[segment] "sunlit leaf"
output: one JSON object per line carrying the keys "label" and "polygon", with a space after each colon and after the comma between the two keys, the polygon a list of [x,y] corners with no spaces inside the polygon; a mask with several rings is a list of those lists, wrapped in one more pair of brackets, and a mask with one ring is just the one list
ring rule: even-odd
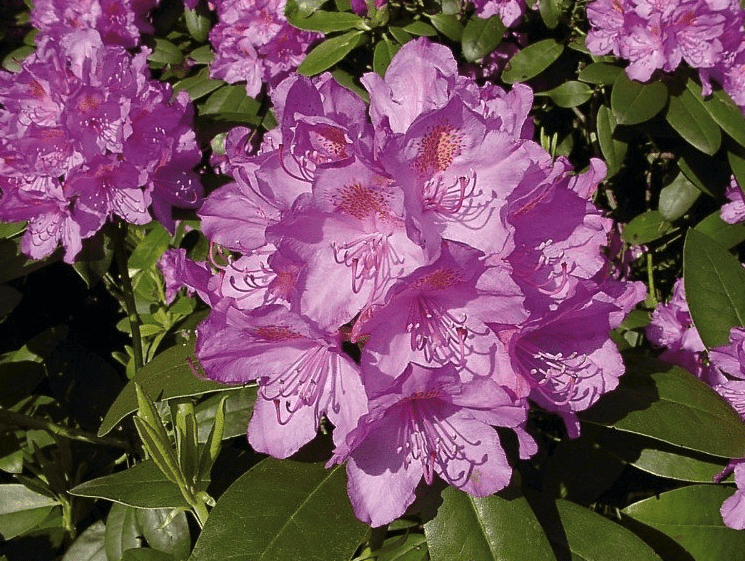
{"label": "sunlit leaf", "polygon": [[297,72],[306,76],[313,76],[326,70],[340,61],[355,48],[360,45],[364,38],[363,31],[359,30],[355,30],[326,40],[311,50],[297,69]]}

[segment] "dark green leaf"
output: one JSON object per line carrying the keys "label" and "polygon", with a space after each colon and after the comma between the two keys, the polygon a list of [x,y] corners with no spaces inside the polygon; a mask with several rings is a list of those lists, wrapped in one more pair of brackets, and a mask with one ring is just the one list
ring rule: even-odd
{"label": "dark green leaf", "polygon": [[429,18],[433,26],[443,35],[455,42],[461,42],[464,30],[463,26],[458,18],[454,15],[438,14],[430,15]]}
{"label": "dark green leaf", "polygon": [[104,543],[105,537],[105,527],[103,522],[97,521],[83,532],[73,543],[67,551],[61,561],[107,561],[107,556]]}
{"label": "dark green leaf", "polygon": [[40,260],[34,260],[27,257],[20,251],[20,239],[6,239],[0,241],[0,284],[5,283],[9,281],[26,275],[49,264],[61,260],[63,253],[59,248],[50,256]]}
{"label": "dark green leaf", "polygon": [[542,72],[558,59],[564,50],[564,46],[553,39],[547,39],[534,43],[516,53],[506,66],[502,74],[502,80],[509,84],[526,81],[536,76]]}
{"label": "dark green leaf", "polygon": [[462,35],[462,52],[464,57],[467,61],[474,62],[479,60],[494,50],[502,39],[506,29],[499,16],[493,16],[488,19],[483,19],[473,15],[466,25]]}
{"label": "dark green leaf", "polygon": [[728,160],[733,173],[741,189],[745,189],[745,159],[736,154],[732,152],[728,152]]}
{"label": "dark green leaf", "polygon": [[169,554],[177,561],[186,559],[189,555],[191,548],[191,542],[186,514],[181,510],[171,518],[172,511],[168,509],[137,509],[135,515],[136,521],[150,548]]}
{"label": "dark green leaf", "polygon": [[5,484],[0,486],[0,535],[6,541],[31,530],[45,519],[51,510],[59,504],[56,500],[32,491],[21,484]]}
{"label": "dark green leaf", "polygon": [[0,285],[0,319],[1,319],[11,313],[20,302],[23,296],[18,290],[10,286],[4,285]]}
{"label": "dark green leaf", "polygon": [[114,503],[111,507],[106,523],[105,536],[105,549],[107,557],[110,561],[120,561],[125,550],[129,549],[142,547],[142,542],[140,538],[140,532],[135,517],[136,509],[119,503]]}
{"label": "dark green leaf", "polygon": [[77,255],[73,268],[83,280],[89,288],[93,287],[106,274],[113,260],[113,252],[112,241],[109,236],[95,236],[95,237],[84,240],[82,249]]}
{"label": "dark green leaf", "polygon": [[391,26],[387,29],[395,39],[402,45],[406,44],[408,41],[412,40],[413,37],[402,29],[403,28],[395,26]]}
{"label": "dark green leaf", "polygon": [[707,485],[693,485],[670,491],[635,503],[625,508],[622,512],[635,520],[660,531],[670,537],[692,555],[696,561],[718,561],[742,559],[745,548],[745,532],[733,530],[724,526],[720,512],[721,504],[733,493],[730,487]]}
{"label": "dark green leaf", "polygon": [[308,464],[287,460],[265,459],[235,481],[217,502],[194,548],[190,561],[236,561],[296,559],[299,552],[303,552],[303,559],[310,561],[348,561],[368,531],[367,527],[355,518],[347,497],[345,472],[343,466],[325,470],[321,464]]}
{"label": "dark green leaf", "polygon": [[364,38],[363,31],[359,30],[355,30],[326,40],[314,48],[305,58],[298,68],[297,72],[306,76],[313,76],[326,70],[340,61],[355,48],[361,44]]}
{"label": "dark green leaf", "polygon": [[596,118],[598,141],[603,155],[606,161],[608,168],[606,180],[619,172],[626,155],[628,146],[627,143],[614,139],[613,134],[617,125],[613,112],[605,105],[601,105],[598,110],[597,118]]}
{"label": "dark green leaf", "polygon": [[709,386],[681,368],[657,361],[649,357],[625,355],[626,372],[615,390],[604,395],[593,407],[581,414],[583,420],[651,438],[677,446],[715,456],[732,458],[745,456],[745,426],[735,411]]}
{"label": "dark green leaf", "polygon": [[685,214],[697,200],[701,193],[693,183],[688,180],[684,174],[680,172],[671,183],[662,189],[660,193],[658,208],[662,217],[666,220],[671,222],[679,218]]}
{"label": "dark green leaf", "polygon": [[143,548],[138,549],[132,549],[125,551],[122,561],[174,561],[175,558],[171,555],[155,549]]}
{"label": "dark green leaf", "polygon": [[715,198],[716,196],[709,185],[710,181],[706,178],[702,176],[701,162],[697,159],[690,165],[687,159],[682,156],[678,161],[678,167],[690,182],[694,185],[703,193]]}
{"label": "dark green leaf", "polygon": [[148,57],[148,61],[161,64],[180,64],[183,60],[183,54],[177,46],[168,40],[160,38],[155,38],[155,45],[152,52]]}
{"label": "dark green leaf", "polygon": [[218,405],[223,397],[227,397],[225,404],[225,421],[223,438],[229,438],[245,435],[248,422],[251,418],[257,390],[255,386],[228,391],[208,398],[196,407],[196,417],[198,429],[198,438],[200,443],[204,443],[214,423]]}
{"label": "dark green leaf", "polygon": [[683,89],[678,93],[674,93],[670,95],[666,116],[668,122],[686,141],[699,150],[709,155],[716,153],[721,144],[721,130],[704,106],[703,100],[688,89]]}
{"label": "dark green leaf", "polygon": [[373,70],[383,77],[393,57],[400,48],[400,46],[385,38],[376,45],[373,58]]}
{"label": "dark green leaf", "polygon": [[728,344],[731,327],[745,325],[745,270],[736,258],[716,242],[696,229],[689,229],[684,246],[684,276],[685,290],[692,319],[705,345],[709,348]]}
{"label": "dark green leaf", "polygon": [[341,69],[338,68],[330,72],[339,85],[344,87],[354,93],[364,101],[367,103],[369,102],[369,93],[355,82],[355,78],[352,74]]}
{"label": "dark green leaf", "polygon": [[536,93],[537,96],[549,96],[555,104],[560,107],[568,108],[577,107],[591,98],[593,90],[588,86],[582,82],[574,81],[567,81],[557,87],[545,92]]}
{"label": "dark green leaf", "polygon": [[204,103],[199,106],[199,115],[206,116],[217,120],[233,122],[258,124],[258,118],[257,114],[260,108],[260,103],[247,95],[245,86],[241,85],[226,85],[214,91]]}
{"label": "dark green leaf", "polygon": [[745,241],[745,222],[734,224],[728,224],[721,219],[719,209],[708,216],[696,225],[696,229],[702,233],[715,240],[723,247],[727,249],[731,249],[743,241]]}
{"label": "dark green leaf", "polygon": [[655,116],[667,104],[668,94],[666,86],[660,82],[652,82],[646,85],[629,79],[624,72],[618,74],[611,93],[611,106],[617,122],[623,125],[630,125],[644,122]]}
{"label": "dark green leaf", "polygon": [[188,30],[193,39],[199,43],[205,42],[209,36],[210,26],[210,16],[205,4],[200,2],[194,10],[187,8],[184,9],[184,15]]}
{"label": "dark green leaf", "polygon": [[195,101],[213,92],[225,84],[222,80],[211,79],[209,76],[209,67],[204,67],[195,75],[177,82],[174,86],[174,92],[178,92],[184,89],[189,95],[191,100]]}
{"label": "dark green leaf", "polygon": [[619,74],[623,72],[622,68],[611,64],[600,62],[595,62],[590,64],[581,70],[578,75],[578,79],[586,83],[602,85],[613,85],[618,78]]}
{"label": "dark green leaf", "polygon": [[335,12],[317,11],[308,17],[303,17],[298,14],[288,19],[289,23],[293,26],[300,29],[320,32],[327,34],[332,32],[343,31],[356,28],[363,23],[363,19],[354,14],[346,12]]}
{"label": "dark green leaf", "polygon": [[114,428],[119,421],[137,409],[137,399],[133,383],[138,383],[144,392],[154,400],[165,400],[173,398],[200,395],[214,391],[225,391],[232,387],[198,378],[190,366],[191,361],[196,365],[196,359],[193,359],[193,345],[179,345],[170,348],[159,355],[152,361],[139,370],[135,376],[124,388],[110,408],[105,417],[99,430],[99,436],[104,435]]}
{"label": "dark green leaf", "polygon": [[136,247],[130,256],[128,262],[129,269],[146,269],[154,266],[163,254],[170,244],[171,236],[165,228],[159,222],[152,222],[152,229]]}
{"label": "dark green leaf", "polygon": [[376,559],[376,561],[426,561],[429,559],[426,539],[424,535],[418,534],[408,534],[402,538],[398,537],[390,538],[383,543],[382,552]]}
{"label": "dark green leaf", "polygon": [[[167,479],[152,460],[146,460],[124,471],[85,482],[72,489],[70,493],[77,496],[100,498],[139,508],[189,508],[178,486]],[[206,488],[208,481],[204,480],[201,485]]]}
{"label": "dark green leaf", "polygon": [[644,244],[655,240],[663,236],[671,229],[672,225],[664,219],[659,211],[648,211],[637,216],[625,226],[622,233],[622,237],[627,243],[634,244]]}
{"label": "dark green leaf", "polygon": [[156,430],[152,427],[140,417],[136,416],[134,419],[135,426],[139,435],[145,450],[168,480],[178,485],[180,489],[185,488],[186,484],[183,474],[180,469],[176,458],[169,441],[164,442],[158,438]]}
{"label": "dark green leaf", "polygon": [[555,29],[559,23],[562,11],[562,7],[557,0],[539,0],[539,12],[545,24],[548,29]]}
{"label": "dark green leaf", "polygon": [[[711,116],[723,130],[742,146],[745,147],[745,117],[742,111],[723,90],[716,90],[704,102],[704,106]],[[695,95],[700,97],[701,93],[701,87],[692,80],[687,80],[686,87]]]}
{"label": "dark green leaf", "polygon": [[408,25],[403,28],[407,33],[418,36],[437,36],[437,30],[432,26],[423,21],[419,20]]}
{"label": "dark green leaf", "polygon": [[[572,554],[572,559],[577,559],[583,561],[661,561],[652,549],[643,541],[631,532],[623,527],[588,509],[565,500],[558,500],[556,504],[567,543]],[[550,533],[549,538],[560,543],[564,541],[564,536],[560,536]]]}
{"label": "dark green leaf", "polygon": [[528,551],[531,561],[554,560],[551,547],[539,523],[525,498],[521,497],[506,499],[496,495],[480,498],[472,496],[449,486],[442,494],[443,503],[439,508],[436,517],[425,524],[425,532],[432,561],[444,561],[470,559],[482,561],[493,560],[523,559]]}

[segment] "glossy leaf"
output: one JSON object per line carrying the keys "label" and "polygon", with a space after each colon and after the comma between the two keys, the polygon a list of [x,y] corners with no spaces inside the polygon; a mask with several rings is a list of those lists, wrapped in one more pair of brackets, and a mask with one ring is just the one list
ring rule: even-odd
{"label": "glossy leaf", "polygon": [[20,221],[17,222],[0,223],[0,238],[7,238],[12,237],[24,231],[26,227],[27,223],[24,221]]}
{"label": "glossy leaf", "polygon": [[211,24],[209,12],[203,3],[199,3],[195,9],[184,8],[184,18],[189,32],[193,39],[199,43],[205,42],[208,38]]}
{"label": "glossy leaf", "polygon": [[114,503],[111,507],[106,523],[105,536],[104,542],[106,554],[109,561],[120,561],[125,550],[135,548],[142,547],[142,541],[140,537],[140,530],[135,518],[136,509],[119,503]]}
{"label": "glossy leaf", "polygon": [[741,559],[745,546],[745,532],[733,530],[724,526],[719,509],[726,498],[732,495],[732,487],[708,485],[692,485],[663,493],[635,503],[625,508],[622,512],[635,520],[660,531],[682,546],[697,561],[717,561]]}
{"label": "glossy leaf", "polygon": [[684,276],[685,290],[692,319],[705,345],[710,348],[727,344],[731,327],[745,325],[745,270],[736,258],[715,241],[696,229],[689,229],[684,246]]}
{"label": "glossy leaf", "polygon": [[107,557],[104,544],[105,536],[105,527],[103,522],[97,521],[86,529],[73,543],[66,552],[61,561],[107,561]]}
{"label": "glossy leaf", "polygon": [[327,470],[320,464],[309,464],[288,460],[265,459],[235,481],[221,497],[212,511],[190,557],[190,561],[243,561],[277,559],[295,559],[301,551],[304,559],[324,561],[348,561],[368,531],[368,527],[357,520],[352,512],[346,492],[346,478],[343,466]]}
{"label": "glossy leaf", "polygon": [[355,30],[326,40],[311,50],[297,69],[297,72],[306,76],[313,76],[326,70],[340,61],[355,48],[360,45],[364,38],[363,31]]}
{"label": "glossy leaf", "polygon": [[704,106],[703,100],[688,89],[683,89],[679,93],[675,93],[670,96],[666,116],[668,122],[686,141],[699,150],[709,155],[716,153],[721,144],[721,130]]}
{"label": "glossy leaf", "polygon": [[477,559],[481,561],[493,560],[522,559],[528,555],[531,561],[550,560],[554,558],[549,542],[525,497],[506,499],[496,495],[480,498],[472,496],[449,486],[442,493],[443,504],[438,508],[436,517],[425,524],[425,532],[432,561],[448,561],[456,559]]}
{"label": "glossy leaf", "polygon": [[591,408],[580,415],[583,420],[606,426],[618,430],[644,436],[680,447],[715,456],[728,458],[745,456],[745,426],[735,411],[709,386],[681,368],[657,361],[649,357],[625,355],[626,371],[615,391],[606,394]]}
{"label": "glossy leaf", "polygon": [[611,64],[600,62],[595,62],[588,65],[579,72],[578,77],[579,80],[590,84],[607,85],[613,85],[619,76],[623,72],[622,68]]}
{"label": "glossy leaf", "polygon": [[733,224],[728,224],[721,219],[719,210],[717,210],[698,223],[695,228],[702,233],[705,234],[726,249],[730,249],[736,246],[743,241],[745,241],[745,222]]}
{"label": "glossy leaf", "polygon": [[634,244],[645,244],[660,238],[666,234],[672,227],[670,223],[664,219],[659,211],[648,211],[637,216],[625,226],[622,233],[622,237],[627,243]]}
{"label": "glossy leaf", "polygon": [[[320,8],[327,0],[287,0],[285,7],[285,16],[289,17],[296,12],[302,17],[306,17],[312,14]],[[339,8],[340,13],[345,10]]]}
{"label": "glossy leaf", "polygon": [[288,18],[288,22],[293,26],[299,29],[321,32],[325,34],[333,32],[344,31],[358,27],[363,23],[363,19],[354,14],[347,12],[330,12],[318,10],[308,17],[303,17],[298,13]]}
{"label": "glossy leaf", "polygon": [[[715,90],[704,102],[704,107],[724,132],[731,136],[741,146],[745,147],[745,117],[742,111],[723,90]],[[688,79],[686,86],[694,95],[700,96],[701,92],[701,87],[692,80]]]}
{"label": "glossy leaf", "polygon": [[461,40],[461,46],[463,55],[466,60],[470,62],[474,62],[479,60],[494,50],[501,41],[506,29],[501,20],[497,15],[487,19],[480,18],[476,16],[472,16],[464,28]]}
{"label": "glossy leaf", "polygon": [[9,540],[31,530],[45,519],[51,510],[59,503],[54,499],[35,492],[20,484],[5,484],[0,486],[0,535],[5,540]]}
{"label": "glossy leaf", "polygon": [[691,183],[681,171],[672,182],[661,190],[660,194],[658,207],[661,215],[664,219],[671,222],[679,218],[685,214],[697,200],[701,193],[692,182]]}
{"label": "glossy leaf", "polygon": [[611,107],[618,123],[625,125],[631,125],[645,122],[659,113],[667,103],[668,95],[666,86],[660,82],[652,82],[646,85],[629,79],[624,72],[618,74],[611,93]]}
{"label": "glossy leaf", "polygon": [[396,40],[402,46],[414,38],[400,27],[396,26],[389,26],[388,30],[390,33]]}
{"label": "glossy leaf", "polygon": [[431,25],[423,21],[419,20],[403,27],[403,30],[410,34],[417,36],[437,36],[437,30]]}
{"label": "glossy leaf", "polygon": [[572,559],[578,559],[584,561],[662,561],[649,546],[632,532],[596,513],[588,509],[571,502],[559,499],[556,503],[564,535],[550,533],[549,538],[553,541],[563,542],[565,538],[572,555]]}
{"label": "glossy leaf", "polygon": [[148,61],[160,64],[180,64],[183,60],[183,54],[177,46],[168,40],[160,38],[156,38],[154,47],[152,52],[148,57]]}
{"label": "glossy leaf", "polygon": [[212,93],[203,104],[199,106],[199,115],[222,121],[257,124],[259,118],[257,114],[261,106],[257,101],[246,94],[245,85],[225,85]]}
{"label": "glossy leaf", "polygon": [[559,23],[562,11],[561,10],[561,6],[558,0],[539,0],[538,4],[541,17],[548,29],[555,29]]}
{"label": "glossy leaf", "polygon": [[534,43],[522,49],[511,58],[502,74],[502,80],[509,84],[526,81],[536,76],[542,72],[558,59],[564,50],[564,46],[553,39],[547,39]]}
{"label": "glossy leaf", "polygon": [[[77,496],[100,498],[139,508],[189,508],[178,486],[167,479],[152,460],[146,460],[129,469],[106,476],[82,483],[71,490],[70,493]],[[201,488],[207,488],[208,480],[201,481]]]}
{"label": "glossy leaf", "polygon": [[549,96],[558,107],[570,108],[578,106],[589,100],[592,95],[592,89],[584,83],[576,81],[567,81],[557,87],[545,92],[536,93],[536,96]]}
{"label": "glossy leaf", "polygon": [[688,180],[694,185],[703,193],[713,197],[717,197],[710,187],[710,181],[701,175],[701,166],[697,160],[691,159],[690,165],[688,159],[681,157],[678,161],[678,167]]}
{"label": "glossy leaf", "polygon": [[193,347],[189,345],[177,345],[163,352],[137,372],[134,378],[124,388],[110,408],[105,417],[99,430],[99,436],[104,435],[114,428],[123,418],[137,410],[138,405],[134,385],[139,384],[142,389],[151,399],[160,400],[165,400],[173,398],[200,395],[214,391],[225,391],[232,387],[197,378],[189,365],[193,352]]}
{"label": "glossy leaf", "polygon": [[178,92],[184,90],[188,93],[192,101],[196,101],[213,92],[225,84],[225,81],[209,78],[209,67],[204,67],[195,75],[184,79],[178,82],[174,86],[174,92]]}
{"label": "glossy leaf", "polygon": [[433,26],[442,34],[449,39],[455,42],[461,42],[464,32],[464,28],[459,19],[454,15],[447,15],[439,13],[429,16],[429,18]]}
{"label": "glossy leaf", "polygon": [[169,554],[177,561],[185,559],[189,556],[191,548],[191,542],[186,514],[182,511],[178,512],[173,515],[171,509],[137,509],[135,513],[136,522],[150,548]]}
{"label": "glossy leaf", "polygon": [[606,180],[619,172],[626,155],[628,146],[627,143],[614,139],[613,134],[617,124],[613,113],[610,108],[605,105],[601,105],[598,110],[596,120],[598,140],[600,147],[608,168]]}

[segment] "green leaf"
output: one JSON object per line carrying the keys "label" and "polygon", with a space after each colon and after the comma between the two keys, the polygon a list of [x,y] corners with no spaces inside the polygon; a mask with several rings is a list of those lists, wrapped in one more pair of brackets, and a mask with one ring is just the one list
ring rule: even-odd
{"label": "green leaf", "polygon": [[24,231],[27,224],[24,220],[19,222],[0,223],[0,238],[9,238],[14,236]]}
{"label": "green leaf", "polygon": [[623,240],[631,244],[644,244],[658,239],[666,234],[672,227],[670,223],[664,219],[659,211],[648,211],[637,216],[623,228],[622,236]]}
{"label": "green leaf", "polygon": [[670,95],[666,116],[668,122],[686,141],[699,150],[709,155],[716,153],[721,145],[721,130],[704,106],[703,100],[688,89],[683,89],[678,93],[674,93]]}
{"label": "green leaf", "polygon": [[7,282],[26,275],[51,263],[61,260],[63,253],[59,248],[50,256],[40,260],[33,260],[24,255],[20,250],[20,239],[10,239],[0,240],[0,284]]}
{"label": "green leaf", "polygon": [[395,26],[389,26],[388,30],[392,36],[396,39],[396,41],[403,45],[410,41],[413,37],[402,29],[401,27]]}
{"label": "green leaf", "polygon": [[174,561],[174,557],[171,555],[155,549],[143,548],[138,549],[132,549],[125,551],[121,561]]}
{"label": "green leaf", "polygon": [[197,475],[199,467],[199,458],[197,438],[197,427],[194,412],[194,407],[190,400],[185,402],[176,404],[175,428],[176,436],[176,447],[178,451],[178,460],[187,482],[192,482]]}
{"label": "green leaf", "polygon": [[733,248],[743,241],[745,241],[745,222],[734,224],[728,224],[721,219],[719,209],[702,220],[695,228],[702,233],[715,240],[723,247],[727,249]]}
{"label": "green leaf", "polygon": [[689,229],[684,246],[684,277],[685,291],[692,319],[705,345],[709,348],[728,344],[731,327],[745,325],[745,270],[736,258],[716,242],[696,229]]}
{"label": "green leaf", "polygon": [[99,520],[85,530],[73,543],[67,551],[61,561],[107,561],[107,555],[105,549],[105,528],[104,523]]}
{"label": "green leaf", "polygon": [[455,42],[461,42],[463,36],[464,28],[457,16],[440,13],[428,16],[433,26],[443,35]]}
{"label": "green leaf", "polygon": [[142,547],[142,542],[140,538],[140,530],[135,518],[136,509],[119,503],[114,503],[111,507],[106,523],[105,536],[104,542],[106,554],[109,561],[119,561],[122,557],[124,551],[128,549]]}
{"label": "green leaf", "polygon": [[462,35],[462,52],[465,59],[470,62],[474,62],[479,60],[494,50],[501,41],[504,35],[506,28],[498,16],[493,16],[488,19],[479,18],[473,15],[464,28]]}
{"label": "green leaf", "polygon": [[7,54],[2,62],[2,67],[6,70],[13,73],[20,72],[22,65],[24,59],[32,54],[36,51],[35,47],[28,45],[24,45]]}
{"label": "green leaf", "polygon": [[386,38],[383,38],[375,47],[373,59],[373,70],[383,77],[393,57],[400,48],[401,46],[392,42]]}
{"label": "green leaf", "polygon": [[[705,170],[702,169],[701,165],[700,158],[692,159],[691,163],[684,157],[680,157],[677,163],[680,169],[689,181],[694,185],[703,193],[713,197],[717,197],[710,187],[710,186],[714,181],[709,180],[709,178],[704,176]],[[711,163],[711,160],[705,163]]]}
{"label": "green leaf", "polygon": [[437,30],[432,26],[421,20],[417,20],[408,25],[407,25],[402,29],[410,34],[418,36],[437,36]]}
{"label": "green leaf", "polygon": [[579,72],[578,79],[586,83],[602,85],[613,85],[618,78],[619,74],[623,73],[623,69],[614,65],[602,62],[595,62],[588,65]]}
{"label": "green leaf", "polygon": [[355,518],[347,497],[345,469],[338,466],[326,471],[321,464],[309,464],[288,460],[279,461],[270,458],[262,461],[234,482],[216,503],[194,548],[190,561],[242,561],[298,558],[298,552],[303,552],[303,559],[323,561],[348,561],[367,533],[368,527]]}
{"label": "green leaf", "polygon": [[[0,320],[9,314],[10,314],[21,301],[23,297],[22,293],[10,286],[4,285],[0,285]],[[4,387],[2,391],[6,391]]]}
{"label": "green leaf", "polygon": [[184,79],[176,83],[173,87],[175,94],[184,89],[189,95],[191,100],[195,101],[213,92],[225,84],[222,80],[211,79],[209,76],[209,67],[204,67],[195,75]]}
{"label": "green leaf", "polygon": [[631,125],[645,122],[659,113],[667,103],[668,95],[667,87],[662,82],[652,82],[646,85],[629,79],[624,72],[618,74],[611,93],[611,107],[618,123],[624,125]]}
{"label": "green leaf", "polygon": [[664,219],[671,222],[681,217],[689,210],[699,197],[701,193],[695,185],[690,181],[686,177],[682,172],[679,172],[672,182],[661,190],[659,198],[659,203],[658,207],[661,215]]}
{"label": "green leaf", "polygon": [[[740,145],[745,147],[745,117],[742,111],[723,90],[715,90],[704,102],[704,107],[718,125]],[[697,97],[701,97],[701,87],[692,80],[687,80],[686,87]]]}
{"label": "green leaf", "polygon": [[154,550],[169,554],[172,558],[178,561],[185,559],[189,556],[191,548],[191,542],[186,514],[182,511],[177,512],[173,517],[171,509],[137,509],[135,513],[136,522],[146,540],[148,545]]}
{"label": "green leaf", "polygon": [[35,492],[20,484],[5,484],[0,486],[0,535],[6,541],[31,530],[45,519],[51,510],[60,503],[54,499]]}
{"label": "green leaf", "polygon": [[557,60],[564,50],[564,46],[553,39],[546,39],[532,44],[516,53],[513,57],[507,64],[502,74],[502,80],[509,84],[526,81],[536,76],[542,72]]}
{"label": "green leaf", "polygon": [[157,437],[156,429],[151,426],[137,415],[134,419],[134,423],[144,447],[148,454],[168,480],[178,485],[180,489],[184,489],[186,485],[183,474],[179,466],[173,450],[168,442],[164,442]]}
{"label": "green leaf", "polygon": [[376,561],[428,561],[430,558],[428,554],[428,549],[425,536],[421,534],[408,534],[402,539],[396,536],[385,540],[381,549],[381,554],[377,556]]}
{"label": "green leaf", "polygon": [[355,30],[326,40],[314,48],[305,58],[296,71],[304,76],[313,76],[326,70],[340,61],[355,48],[361,44],[364,39],[363,31],[359,30]]}
{"label": "green leaf", "polygon": [[236,389],[209,397],[196,406],[196,416],[198,431],[198,442],[203,443],[207,442],[208,436],[215,422],[219,404],[225,397],[225,404],[224,433],[221,439],[230,438],[238,436],[245,436],[247,424],[251,417],[257,392],[257,386]]}
{"label": "green leaf", "polygon": [[356,28],[364,23],[361,17],[348,12],[335,12],[317,11],[308,17],[302,17],[298,13],[287,19],[289,23],[296,28],[304,30],[317,31],[326,34],[333,32],[344,31]]}
{"label": "green leaf", "polygon": [[536,93],[537,96],[549,96],[555,104],[560,107],[567,108],[577,107],[589,100],[592,96],[593,90],[584,83],[576,81],[567,81],[557,87],[545,92]]}
{"label": "green leaf", "polygon": [[235,388],[207,380],[198,378],[190,366],[190,361],[196,364],[193,358],[193,343],[186,345],[178,345],[167,349],[138,371],[134,378],[125,387],[113,403],[106,415],[98,432],[99,436],[103,436],[114,428],[123,418],[137,410],[137,401],[134,384],[139,384],[145,394],[152,399],[161,400],[199,395],[215,391],[224,391]]}
{"label": "green leaf", "polygon": [[562,12],[562,7],[557,0],[539,0],[539,12],[545,24],[548,29],[555,29],[559,23]]}
{"label": "green leaf", "polygon": [[741,189],[745,189],[745,158],[743,158],[733,152],[728,152],[728,161],[738,184],[740,185]]}
{"label": "green leaf", "polygon": [[190,60],[197,64],[206,65],[210,64],[214,59],[214,53],[212,50],[210,45],[204,45],[197,48],[192,51],[187,55]]}
{"label": "green leaf", "polygon": [[244,85],[227,85],[219,88],[211,94],[203,104],[199,106],[199,115],[222,121],[242,123],[258,124],[259,120],[257,114],[260,109],[260,103],[248,96]]}
{"label": "green leaf", "polygon": [[613,137],[614,132],[617,124],[613,113],[610,108],[605,105],[601,105],[598,110],[596,121],[597,127],[598,142],[608,167],[606,180],[619,172],[626,155],[628,147],[627,143],[618,140]]}
{"label": "green leaf", "polygon": [[[291,16],[296,13],[302,17],[306,17],[309,16],[319,9],[327,0],[287,0],[285,7],[285,16],[289,18]],[[340,8],[339,7],[339,12],[346,11]]]}
{"label": "green leaf", "polygon": [[169,246],[171,237],[167,230],[158,222],[152,222],[152,229],[136,247],[130,256],[128,262],[129,269],[146,269],[154,266]]}
{"label": "green leaf", "polygon": [[446,15],[455,15],[460,13],[462,6],[461,0],[438,0],[442,7],[442,13]]}
{"label": "green leaf", "polygon": [[148,57],[148,61],[160,64],[180,64],[183,60],[183,54],[177,46],[168,40],[160,38],[154,38],[155,44],[152,52]]}
{"label": "green leaf", "polygon": [[442,493],[443,504],[439,507],[435,518],[424,525],[425,532],[432,561],[448,561],[457,559],[492,560],[523,559],[527,551],[531,561],[554,560],[551,547],[539,523],[525,498],[521,497],[508,499],[495,495],[478,498],[449,486]]}
{"label": "green leaf", "polygon": [[188,31],[194,40],[199,43],[203,43],[208,39],[210,28],[210,16],[205,4],[200,2],[194,10],[187,8],[184,9],[184,15]]}
{"label": "green leaf", "polygon": [[553,527],[554,532],[549,532],[549,539],[555,542],[563,543],[565,538],[574,559],[585,561],[661,561],[652,549],[643,541],[633,533],[619,525],[588,509],[573,503],[559,499],[556,504],[565,536],[558,536],[558,527]]}
{"label": "green leaf", "polygon": [[720,512],[721,504],[733,493],[730,487],[707,485],[693,485],[673,490],[635,503],[623,509],[622,513],[648,526],[656,529],[671,538],[686,550],[697,561],[718,561],[742,559],[745,548],[745,532],[733,530],[724,526]]}
{"label": "green leaf", "polygon": [[625,354],[626,372],[620,379],[619,386],[612,392],[606,394],[591,408],[579,415],[583,420],[615,429],[644,436],[680,447],[715,456],[730,458],[745,456],[745,426],[735,411],[709,386],[681,368],[657,361],[649,357]]}
{"label": "green leaf", "polygon": [[675,447],[638,435],[612,430],[603,430],[597,439],[597,443],[604,449],[641,470],[662,477],[681,481],[711,483],[716,475],[723,471],[727,464],[726,459],[706,455]]}
{"label": "green leaf", "polygon": [[[146,460],[129,469],[106,476],[82,483],[71,490],[70,493],[77,496],[100,498],[139,508],[189,508],[178,486],[167,479],[152,460]],[[206,479],[201,482],[202,488],[206,488],[208,483]]]}

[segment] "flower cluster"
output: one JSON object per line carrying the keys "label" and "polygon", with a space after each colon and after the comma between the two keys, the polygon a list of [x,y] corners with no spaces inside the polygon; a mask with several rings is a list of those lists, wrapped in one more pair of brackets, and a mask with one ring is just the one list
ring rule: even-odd
{"label": "flower cluster", "polygon": [[93,236],[114,213],[130,223],[141,224],[151,221],[148,207],[152,204],[153,213],[166,227],[173,228],[172,207],[197,208],[201,202],[202,190],[197,175],[191,170],[201,159],[192,128],[192,109],[187,95],[183,93],[175,97],[167,84],[149,79],[146,50],[133,57],[122,46],[104,44],[98,32],[93,29],[84,29],[66,34],[59,40],[50,36],[39,38],[37,51],[25,60],[19,73],[0,72],[0,156],[1,178],[0,221],[28,220],[28,226],[21,245],[23,252],[36,259],[48,256],[61,242],[66,250],[65,260],[72,263],[82,246],[82,239]]}
{"label": "flower cluster", "polygon": [[171,253],[164,261],[171,291],[181,283],[199,291],[213,310],[198,330],[197,355],[208,377],[226,383],[258,382],[259,391],[247,437],[255,450],[284,459],[312,440],[325,417],[334,425],[335,452],[329,464],[347,462],[349,492],[357,517],[377,527],[404,514],[422,477],[429,484],[435,476],[478,497],[491,494],[508,485],[512,471],[493,426],[515,430],[522,458],[534,454],[537,445],[524,429],[529,399],[562,416],[572,437],[580,432],[576,415],[616,385],[625,368],[609,334],[646,292],[643,284],[615,280],[604,252],[612,225],[590,200],[606,169],[593,159],[587,172],[575,176],[566,160],[555,161],[531,139],[532,124],[527,118],[533,91],[519,84],[509,92],[458,75],[455,59],[447,48],[421,39],[403,46],[383,78],[371,72],[361,78],[371,97],[369,107],[326,74],[314,80],[293,75],[272,92],[278,124],[256,157],[244,153],[246,130],[228,135],[228,163],[235,181],[210,194],[200,212],[204,235],[230,252],[213,275],[208,265],[184,261],[183,254]]}
{"label": "flower cluster", "polygon": [[211,68],[211,76],[231,83],[246,81],[247,94],[255,97],[261,90],[264,83],[274,87],[302,62],[311,45],[323,36],[317,33],[299,30],[289,25],[284,14],[286,0],[221,0],[217,5],[218,22],[210,32],[210,40],[216,53]]}
{"label": "flower cluster", "polygon": [[729,202],[723,205],[720,212],[722,220],[730,224],[734,224],[745,221],[745,199],[742,188],[732,175],[730,183],[726,191],[726,196]]}
{"label": "flower cluster", "polygon": [[676,0],[672,2],[656,2],[648,0],[596,0],[587,6],[587,15],[592,27],[587,36],[586,47],[595,55],[613,54],[631,62],[626,70],[629,77],[641,81],[648,81],[655,70],[673,71],[684,61],[693,68],[699,69],[706,96],[711,92],[710,78],[718,81],[738,105],[745,106],[745,32],[743,28],[744,12],[737,0],[718,2],[706,0]]}

